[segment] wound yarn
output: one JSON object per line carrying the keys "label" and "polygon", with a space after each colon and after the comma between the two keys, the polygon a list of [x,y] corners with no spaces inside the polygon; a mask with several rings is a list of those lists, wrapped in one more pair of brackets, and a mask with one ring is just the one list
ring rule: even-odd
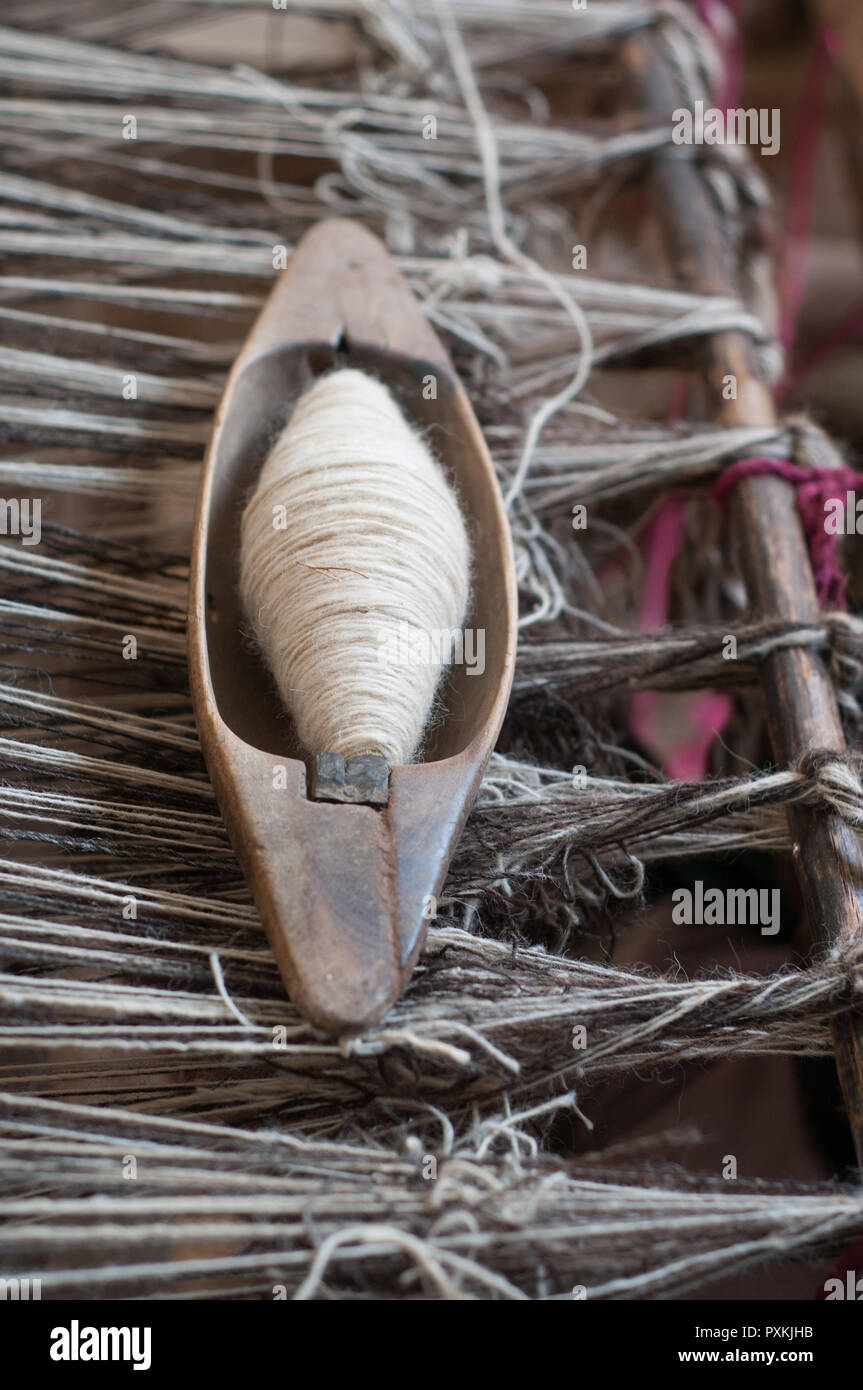
{"label": "wound yarn", "polygon": [[470,588],[470,543],[458,501],[438,461],[382,382],[356,369],[342,369],[319,378],[301,397],[265,462],[241,523],[240,588],[245,615],[308,752],[379,753],[391,764],[410,762],[417,753],[455,633],[464,623]]}

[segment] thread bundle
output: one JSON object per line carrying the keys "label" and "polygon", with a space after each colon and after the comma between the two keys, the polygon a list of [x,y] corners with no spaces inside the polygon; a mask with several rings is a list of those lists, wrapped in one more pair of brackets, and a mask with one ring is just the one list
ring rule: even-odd
{"label": "thread bundle", "polygon": [[[303,744],[310,752],[380,753],[392,764],[411,762],[422,737],[443,668],[442,643],[433,637],[463,626],[469,591],[469,541],[457,500],[438,463],[383,383],[357,370],[345,368],[319,379],[301,398],[266,461],[242,522],[240,587],[245,611]],[[407,634],[420,659],[394,660]]]}

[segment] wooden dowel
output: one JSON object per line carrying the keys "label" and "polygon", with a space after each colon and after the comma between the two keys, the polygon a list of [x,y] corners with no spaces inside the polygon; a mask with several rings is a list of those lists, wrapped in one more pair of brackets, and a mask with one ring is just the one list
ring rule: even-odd
{"label": "wooden dowel", "polygon": [[[808,624],[819,612],[810,559],[792,485],[777,477],[759,476],[742,479],[732,493],[732,522],[754,614]],[[716,214],[710,190],[697,166],[694,150],[669,144],[653,158],[651,177],[668,250],[681,286],[693,292],[739,296],[737,260]],[[793,858],[813,936],[822,950],[863,936],[863,855],[857,836],[834,811],[799,807],[789,810]],[[819,655],[811,649],[797,648],[772,651],[759,668],[773,750],[779,766],[791,764],[813,750],[831,750],[843,759],[847,751],[833,684]],[[704,378],[716,421],[730,427],[773,425],[778,417],[756,348],[748,335],[725,331],[706,338],[703,348]],[[625,44],[624,63],[637,85],[639,105],[661,120],[685,103],[673,73],[653,37],[638,36]],[[863,1014],[859,1009],[839,1015],[832,1026],[837,1068],[859,1164],[863,1165]],[[722,387],[730,374],[736,379],[736,398],[726,400]]]}

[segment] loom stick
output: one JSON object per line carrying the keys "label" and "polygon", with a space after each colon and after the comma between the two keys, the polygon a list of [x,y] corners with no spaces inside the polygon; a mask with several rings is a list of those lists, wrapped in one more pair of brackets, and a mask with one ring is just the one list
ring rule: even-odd
{"label": "loom stick", "polygon": [[[217,414],[204,468],[194,530],[189,613],[189,652],[192,693],[204,754],[235,851],[244,870],[291,999],[302,1013],[324,1031],[358,1030],[380,1019],[399,997],[416,962],[452,854],[503,721],[513,676],[517,619],[517,593],[509,527],[494,470],[473,412],[447,355],[384,246],[358,223],[335,219],[320,223],[306,234],[266,303],[230,374]],[[469,624],[486,635],[483,673],[452,666],[445,712],[427,739],[423,762],[380,768],[381,759],[354,758],[341,765],[328,749],[304,749],[260,659],[244,642],[239,589],[240,513],[291,404],[314,378],[338,364],[378,376],[398,398],[406,415],[429,436],[455,486],[472,537],[474,564]]]}
{"label": "loom stick", "polygon": [[[805,624],[818,620],[819,610],[809,554],[792,485],[771,475],[740,479],[731,495],[733,524],[754,615]],[[813,937],[820,949],[842,948],[863,938],[863,856],[857,835],[835,811],[793,806],[788,810],[794,863]],[[670,259],[682,288],[702,294],[739,297],[734,254],[719,222],[709,190],[689,149],[669,144],[652,157],[651,177]],[[831,750],[843,761],[847,750],[833,684],[818,652],[802,647],[771,651],[762,661],[760,675],[774,755],[780,766],[792,765],[815,750]],[[727,427],[773,426],[777,419],[774,401],[753,341],[740,332],[719,332],[708,337],[703,344],[703,373],[709,400],[716,403],[714,418]],[[686,99],[655,40],[638,36],[624,45],[624,63],[639,89],[642,109],[671,126],[671,115]],[[836,1063],[858,1161],[863,1166],[863,1013],[858,1008],[837,1016],[832,1027]],[[729,373],[737,380],[737,399],[725,400],[722,387]]]}

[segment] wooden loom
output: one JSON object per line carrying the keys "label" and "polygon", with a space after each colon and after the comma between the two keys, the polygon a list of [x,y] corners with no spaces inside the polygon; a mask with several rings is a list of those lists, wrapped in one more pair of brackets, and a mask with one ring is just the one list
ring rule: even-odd
{"label": "wooden loom", "polygon": [[[58,1237],[40,1265],[48,1291],[267,1295],[275,1277],[304,1290],[318,1242],[369,1218],[399,1223],[441,1257],[442,1279],[421,1284],[423,1294],[567,1296],[578,1222],[598,1177],[605,1183],[604,1234],[579,1255],[597,1297],[626,1296],[625,1277],[646,1297],[714,1278],[754,1201],[761,1223],[737,1267],[761,1258],[772,1237],[796,1255],[834,1254],[863,1230],[859,1195],[788,1194],[669,1184],[667,1207],[693,1221],[701,1201],[727,1213],[727,1237],[694,1236],[697,1264],[675,1275],[656,1187],[643,1187],[648,1244],[628,1253],[619,1203],[631,1180],[596,1154],[578,1166],[549,1125],[587,1085],[664,1062],[698,1066],[731,1008],[728,1048],[791,1051],[781,1020],[757,1014],[758,979],[703,1003],[596,962],[590,940],[560,960],[527,943],[568,899],[570,859],[593,863],[612,885],[631,854],[653,867],[682,854],[682,835],[660,794],[642,811],[615,794],[626,763],[589,760],[595,803],[555,782],[576,758],[578,726],[559,741],[554,698],[570,698],[594,634],[559,614],[540,641],[526,631],[505,753],[552,767],[530,792],[507,793],[508,771],[496,765],[451,868],[451,899],[480,919],[473,937],[448,916],[432,932],[413,989],[378,1030],[339,1049],[288,1009],[203,776],[185,688],[183,566],[197,465],[226,367],[272,280],[273,223],[287,244],[329,210],[313,180],[343,166],[360,216],[405,245],[401,264],[447,340],[507,482],[529,411],[549,390],[531,385],[531,355],[554,377],[578,350],[570,323],[543,286],[510,264],[488,236],[475,133],[451,81],[437,148],[411,130],[391,142],[398,183],[400,139],[432,182],[412,245],[388,186],[360,166],[367,144],[386,145],[393,118],[387,95],[369,97],[378,127],[338,145],[338,122],[350,108],[352,67],[313,81],[315,99],[284,138],[285,94],[212,61],[181,59],[141,57],[140,48],[171,49],[146,14],[53,17],[54,38],[12,5],[5,121],[13,212],[0,241],[17,261],[2,284],[8,329],[5,476],[55,496],[42,550],[6,549],[8,678],[3,691],[10,853],[2,871],[11,909],[5,925],[3,1134],[17,1163],[10,1187],[16,1268],[33,1268],[34,1195],[21,1156],[47,1191],[78,1201],[95,1188],[121,1218],[118,1153],[147,1156],[141,1192],[156,1214],[161,1183],[189,1204],[170,1239],[137,1217],[126,1248],[107,1229]],[[642,17],[602,30],[611,6],[593,6],[595,29],[561,38],[559,6],[511,6],[502,38],[467,4],[453,7],[475,64],[529,71],[551,88],[576,62],[592,107],[536,136],[507,109],[498,129],[505,206],[530,223],[532,206],[589,183],[590,141],[646,131],[611,167],[624,185],[621,227],[645,178],[665,219],[670,262],[690,300],[643,300],[666,330],[707,295],[737,300],[739,247],[728,241],[700,165],[652,136],[682,99],[675,74]],[[844,757],[844,738],[792,489],[762,477],[738,486],[735,523],[751,602],[750,627],[814,634],[811,643],[775,645],[738,668],[747,681],[757,667],[780,770],[817,748]],[[707,415],[729,370],[742,388],[718,420],[722,430],[781,437],[760,357],[747,331],[673,332],[646,344],[625,303],[591,295],[590,276],[581,287],[600,347],[596,410],[661,395],[654,375],[699,364]],[[859,933],[859,843],[847,820],[802,773],[788,811],[812,932],[847,949]],[[542,1213],[521,1251],[496,1239],[511,1217],[491,1204],[477,1208],[482,1238],[470,1270],[454,1265],[461,1237],[437,1233],[438,1206],[416,1186],[415,1135],[421,1151],[479,1164],[504,1193]],[[848,951],[847,977],[811,1015],[798,1003],[802,1052],[821,1054],[830,1023],[859,1159],[861,1072],[856,963]],[[551,526],[582,496],[602,512],[603,469],[561,487],[552,455],[589,433],[590,419],[566,413],[547,427],[529,500]],[[328,1287],[346,1296],[365,1286],[394,1297],[410,1260],[394,1235],[390,1248],[333,1260]],[[784,843],[775,821],[753,819],[751,784],[727,778],[729,813],[711,818],[733,853],[752,835],[772,849]],[[455,261],[434,220],[444,192],[477,245],[467,293],[453,305],[445,290]],[[671,637],[695,644],[694,685],[717,680],[719,634],[746,624],[726,611],[691,620]],[[118,119],[132,103],[142,107],[127,201],[117,191]],[[709,477],[747,448],[737,435],[723,454],[720,434],[708,465],[689,459],[673,482]],[[608,676],[616,638],[596,659],[599,702],[625,701],[634,679]],[[308,1168],[320,1183],[321,1231],[296,1234]],[[687,681],[680,655],[657,638],[655,666],[639,682]],[[641,513],[644,481],[611,494],[613,524],[629,526]],[[546,1138],[545,1152],[513,1164],[498,1137],[508,1129]],[[203,1226],[193,1197],[202,1187],[217,1194],[232,1232]],[[583,1060],[572,1052],[571,1026],[588,1012],[599,1043]],[[633,120],[609,114],[610,91],[625,77],[639,111]],[[82,98],[72,150],[59,134],[70,89]],[[409,69],[417,120],[434,92],[420,66]],[[464,306],[487,302],[510,318],[508,338]],[[530,552],[515,514],[522,595],[530,608]],[[335,3],[320,13],[355,37],[352,7]],[[252,1169],[262,1178],[258,1208],[237,1195]],[[138,374],[138,404],[117,405],[125,374]],[[675,445],[653,418],[637,442]],[[435,38],[435,20],[419,6],[417,38]],[[686,787],[673,813],[680,825],[698,790]],[[561,1173],[563,1195],[541,1195],[543,1178]],[[525,346],[517,339],[538,305],[540,325]],[[204,177],[184,198],[183,163]],[[497,382],[493,364],[504,357],[520,369]],[[128,634],[138,639],[135,664],[120,655]],[[382,1151],[389,1189],[374,1196]],[[571,1223],[570,1251],[550,1234]],[[320,90],[336,94],[325,124]],[[471,1200],[452,1185],[452,1211]],[[46,273],[61,254],[71,273]],[[433,1135],[438,1113],[454,1137]],[[602,990],[621,987],[601,1014]]]}

